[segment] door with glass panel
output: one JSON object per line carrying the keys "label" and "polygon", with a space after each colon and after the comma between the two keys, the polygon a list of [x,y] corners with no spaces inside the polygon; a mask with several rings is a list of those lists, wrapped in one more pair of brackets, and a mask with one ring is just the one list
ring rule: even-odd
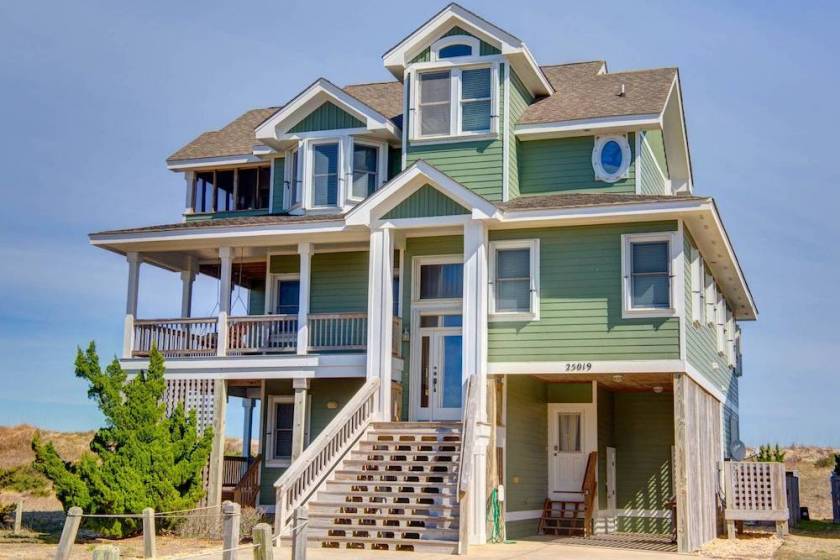
{"label": "door with glass panel", "polygon": [[548,422],[549,498],[553,500],[579,500],[581,496],[580,492],[584,476],[589,452],[597,450],[596,421],[593,406],[589,404],[548,404]]}
{"label": "door with glass panel", "polygon": [[463,382],[462,357],[462,315],[454,314],[432,313],[420,315],[419,342],[419,366],[416,370],[417,377],[415,385],[415,407],[417,420],[457,420],[461,418]]}

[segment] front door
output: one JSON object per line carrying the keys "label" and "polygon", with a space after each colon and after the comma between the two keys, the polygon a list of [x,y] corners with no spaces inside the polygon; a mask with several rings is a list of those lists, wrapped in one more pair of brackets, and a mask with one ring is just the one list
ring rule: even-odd
{"label": "front door", "polygon": [[415,346],[417,351],[415,388],[414,408],[416,420],[459,420],[461,416],[463,376],[462,367],[462,326],[460,314],[429,313],[420,316],[419,340]]}
{"label": "front door", "polygon": [[597,449],[597,441],[594,407],[590,404],[548,404],[548,418],[549,498],[555,500],[582,500],[581,490],[589,453]]}

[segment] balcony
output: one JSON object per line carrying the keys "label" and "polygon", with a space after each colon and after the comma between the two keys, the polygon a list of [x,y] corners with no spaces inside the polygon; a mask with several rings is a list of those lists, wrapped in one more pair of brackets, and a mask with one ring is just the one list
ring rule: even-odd
{"label": "balcony", "polygon": [[[220,319],[215,317],[207,318],[148,319],[134,320],[131,350],[131,358],[146,358],[154,345],[167,358],[202,358],[216,356],[237,356],[336,352],[365,352],[367,345],[367,313],[312,313],[307,316],[308,345],[304,352],[298,352],[298,315],[256,315],[229,317],[224,327],[220,326]],[[396,316],[393,320],[392,355],[401,358],[401,320]],[[224,343],[224,351],[219,351],[219,340]],[[218,336],[226,329],[225,337]]]}

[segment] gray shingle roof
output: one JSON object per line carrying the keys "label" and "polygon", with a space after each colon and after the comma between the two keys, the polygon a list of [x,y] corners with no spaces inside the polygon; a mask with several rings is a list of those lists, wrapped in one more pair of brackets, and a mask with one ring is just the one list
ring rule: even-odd
{"label": "gray shingle roof", "polygon": [[634,204],[657,202],[674,202],[686,200],[710,200],[705,197],[689,196],[621,194],[613,193],[559,193],[555,194],[519,197],[496,205],[504,211],[555,209]]}
{"label": "gray shingle roof", "polygon": [[144,233],[211,228],[230,228],[265,225],[267,226],[292,224],[294,223],[343,220],[343,215],[331,214],[312,214],[308,215],[274,215],[252,216],[221,218],[181,222],[172,224],[166,224],[132,228],[103,231],[90,234],[92,236],[118,234]]}
{"label": "gray shingle roof", "polygon": [[169,156],[168,161],[173,161],[206,158],[239,155],[251,155],[256,142],[254,131],[258,125],[278,110],[276,106],[271,108],[256,109],[248,111],[218,131],[205,132],[192,141]]}

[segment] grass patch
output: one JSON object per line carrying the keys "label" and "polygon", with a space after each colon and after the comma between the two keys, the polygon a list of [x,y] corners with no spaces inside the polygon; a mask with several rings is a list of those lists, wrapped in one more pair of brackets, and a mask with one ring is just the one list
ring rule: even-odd
{"label": "grass patch", "polygon": [[7,490],[42,497],[47,496],[51,493],[49,480],[41,473],[33,468],[31,464],[7,469],[0,469],[0,490]]}
{"label": "grass patch", "polygon": [[835,524],[829,521],[815,520],[802,520],[796,528],[791,530],[793,534],[798,535],[816,537],[840,539],[840,524]]}

